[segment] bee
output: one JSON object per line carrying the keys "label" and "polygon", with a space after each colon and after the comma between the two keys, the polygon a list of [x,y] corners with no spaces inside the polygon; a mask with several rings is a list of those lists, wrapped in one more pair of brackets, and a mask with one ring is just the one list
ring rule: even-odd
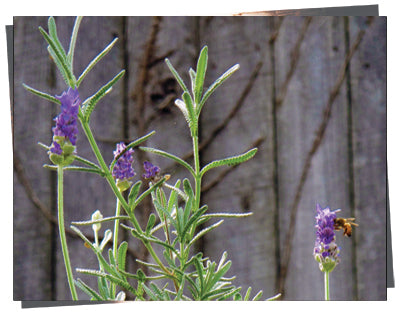
{"label": "bee", "polygon": [[337,230],[343,229],[344,231],[343,235],[349,237],[351,237],[352,233],[352,226],[358,226],[358,224],[354,223],[355,218],[335,218],[334,221],[334,229]]}

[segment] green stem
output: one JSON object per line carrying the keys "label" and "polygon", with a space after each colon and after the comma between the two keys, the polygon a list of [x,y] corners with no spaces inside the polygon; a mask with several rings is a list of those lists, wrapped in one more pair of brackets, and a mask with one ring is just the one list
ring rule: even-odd
{"label": "green stem", "polygon": [[[133,213],[130,209],[128,204],[122,195],[115,182],[103,158],[91,131],[89,124],[80,117],[81,124],[84,131],[95,155],[98,161],[100,166],[104,172],[107,180],[114,193],[120,202],[120,203],[130,218],[130,220],[139,234],[145,234],[141,228],[139,223]],[[167,273],[171,274],[164,266],[156,254],[149,242],[143,241],[144,244],[158,265]]]}
{"label": "green stem", "polygon": [[64,223],[63,200],[63,167],[59,164],[57,174],[58,172],[58,220],[60,237],[65,266],[67,274],[68,281],[73,301],[74,300],[78,300],[77,294],[73,280],[73,276],[70,262],[67,244],[66,240],[66,236]]}
{"label": "green stem", "polygon": [[195,178],[195,210],[197,210],[200,206],[201,186],[200,164],[199,154],[198,137],[199,136],[193,136],[192,138],[194,157],[195,175],[194,180]]}
{"label": "green stem", "polygon": [[83,128],[88,140],[97,159],[101,168],[105,174],[105,177],[114,193],[120,202],[120,203],[126,212],[129,216],[132,222],[139,233],[143,233],[139,223],[134,215],[131,211],[128,204],[122,195],[115,182],[103,158],[91,131],[89,124],[81,119],[80,119],[82,127]]}
{"label": "green stem", "polygon": [[330,300],[329,282],[329,273],[327,270],[324,274],[325,282],[325,300]]}
{"label": "green stem", "polygon": [[[118,257],[117,259],[118,249],[118,243],[119,223],[119,219],[116,219],[114,222],[113,244],[113,252],[114,258],[116,261],[117,263]],[[120,215],[121,203],[117,197],[117,202],[116,206],[115,217],[117,217]],[[111,291],[114,298],[115,296],[116,290],[116,286],[113,282],[111,285]]]}

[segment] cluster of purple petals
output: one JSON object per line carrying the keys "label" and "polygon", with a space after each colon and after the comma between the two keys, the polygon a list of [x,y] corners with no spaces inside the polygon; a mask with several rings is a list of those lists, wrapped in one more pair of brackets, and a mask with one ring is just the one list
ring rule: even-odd
{"label": "cluster of purple petals", "polygon": [[[130,148],[117,160],[113,169],[112,176],[113,174],[114,179],[124,180],[128,180],[134,176],[135,174],[134,170],[132,166],[133,160],[133,155],[134,151]],[[112,153],[114,153],[114,158],[115,158],[122,153],[121,152],[126,148],[126,145],[122,142],[118,144],[116,150]]]}
{"label": "cluster of purple petals", "polygon": [[145,172],[143,175],[144,178],[148,179],[156,177],[156,175],[160,172],[160,168],[159,167],[152,164],[151,162],[145,161],[144,164],[144,168]]}
{"label": "cluster of purple petals", "polygon": [[331,260],[337,262],[339,261],[338,256],[339,249],[338,248],[335,241],[334,225],[334,221],[336,217],[336,211],[331,211],[329,207],[322,209],[320,205],[317,203],[316,228],[317,228],[316,235],[316,240],[314,250],[314,256],[319,255],[321,260],[325,260],[326,256]]}
{"label": "cluster of purple petals", "polygon": [[50,152],[56,154],[60,155],[62,154],[62,150],[60,144],[59,144],[55,141],[54,140],[50,149]]}
{"label": "cluster of purple petals", "polygon": [[[71,144],[75,146],[77,138],[78,132],[78,116],[79,106],[81,102],[77,88],[72,90],[71,86],[67,91],[65,91],[59,96],[55,96],[61,103],[61,113],[55,118],[56,126],[52,128],[54,136],[64,137],[69,140]],[[53,141],[53,147],[51,152],[59,154],[62,152],[60,146],[57,142]]]}

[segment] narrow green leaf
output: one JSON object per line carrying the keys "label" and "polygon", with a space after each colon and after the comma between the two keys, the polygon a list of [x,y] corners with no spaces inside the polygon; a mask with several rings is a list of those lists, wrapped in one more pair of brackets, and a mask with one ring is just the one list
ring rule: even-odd
{"label": "narrow green leaf", "polygon": [[195,175],[195,173],[192,167],[186,162],[180,158],[172,154],[168,153],[164,151],[153,148],[147,147],[140,147],[138,148],[144,151],[160,155],[167,158],[171,159],[180,164],[190,171],[190,172],[194,177]]}
{"label": "narrow green leaf", "polygon": [[79,77],[77,81],[77,86],[79,87],[83,80],[86,76],[93,68],[104,56],[108,54],[108,53],[112,48],[115,44],[117,42],[118,38],[114,38],[110,44],[106,47],[104,48],[102,52],[101,52],[92,60]]}
{"label": "narrow green leaf", "polygon": [[[93,168],[89,168],[76,166],[65,166],[63,169],[66,171],[77,171],[81,172],[94,173],[99,175],[103,177],[105,176],[105,173],[101,170]],[[46,164],[42,166],[45,168],[47,168],[56,171],[58,167],[54,165],[50,165]]]}
{"label": "narrow green leaf", "polygon": [[205,47],[201,50],[197,65],[194,96],[194,103],[199,104],[201,97],[203,89],[204,82],[208,59],[208,46],[203,46]]}
{"label": "narrow green leaf", "polygon": [[129,216],[119,215],[121,216],[114,216],[101,219],[93,221],[92,220],[86,221],[71,222],[72,225],[81,226],[87,226],[95,224],[100,223],[117,220],[126,220],[130,219]]}
{"label": "narrow green leaf", "polygon": [[154,213],[151,213],[149,217],[148,223],[147,224],[146,229],[145,231],[146,235],[150,235],[149,234],[156,221],[156,217]]}
{"label": "narrow green leaf", "polygon": [[80,238],[81,236],[81,240],[82,238],[86,244],[96,253],[98,252],[96,248],[89,239],[84,236],[84,235],[79,229],[74,226],[70,226],[72,230],[73,230],[77,233]]}
{"label": "narrow green leaf", "polygon": [[207,90],[204,94],[197,108],[197,114],[199,115],[204,104],[211,94],[228,78],[236,71],[240,68],[239,64],[236,64],[229,69],[214,82]]}
{"label": "narrow green leaf", "polygon": [[48,50],[59,69],[62,74],[64,74],[67,82],[68,86],[73,87],[75,87],[75,79],[71,71],[70,70],[69,66],[61,53],[58,49],[54,41],[53,40],[42,27],[39,27],[39,30],[45,39],[49,46]]}
{"label": "narrow green leaf", "polygon": [[196,77],[196,73],[191,67],[189,70],[189,74],[191,81],[192,93],[194,96],[195,92],[195,85]]}
{"label": "narrow green leaf", "polygon": [[263,293],[263,292],[261,289],[255,296],[252,300],[252,301],[256,301],[260,299]]}
{"label": "narrow green leaf", "polygon": [[115,267],[117,266],[116,261],[113,254],[113,250],[110,248],[108,251],[110,265],[113,265]]}
{"label": "narrow green leaf", "polygon": [[274,301],[280,298],[281,297],[281,293],[280,293],[276,294],[276,295],[266,299],[265,301]]}
{"label": "narrow green leaf", "polygon": [[171,212],[174,206],[177,206],[177,194],[179,190],[180,192],[179,188],[181,183],[182,182],[178,179],[175,185],[171,190],[167,206],[168,211]]}
{"label": "narrow green leaf", "polygon": [[230,286],[230,287],[221,288],[213,290],[209,292],[202,297],[202,300],[206,300],[209,301],[217,299],[219,297],[223,296],[228,293],[229,295],[232,294],[232,290],[234,292],[236,292],[236,290],[234,286]]}
{"label": "narrow green leaf", "polygon": [[[75,20],[75,21],[71,37],[69,48],[67,55],[67,59],[70,65],[71,69],[73,68],[73,60],[75,48],[76,41],[79,28],[81,22],[83,17],[81,16],[77,16]],[[77,86],[79,86],[78,83]]]}
{"label": "narrow green leaf", "polygon": [[60,100],[57,99],[53,96],[43,92],[37,90],[23,83],[24,84],[22,84],[24,88],[33,94],[43,98],[47,100],[57,104],[59,105],[61,104]]}
{"label": "narrow green leaf", "polygon": [[208,289],[210,290],[212,286],[214,286],[226,272],[230,269],[232,262],[230,261],[229,261],[220,267],[222,268],[217,269],[217,271],[212,277],[208,283],[207,288]]}
{"label": "narrow green leaf", "polygon": [[163,251],[163,255],[165,259],[169,265],[170,266],[173,268],[177,267],[176,266],[175,262],[173,260],[170,255],[169,251],[165,250]]}
{"label": "narrow green leaf", "polygon": [[190,198],[194,198],[194,193],[189,180],[186,177],[183,182],[184,192],[185,190],[186,195]]}
{"label": "narrow green leaf", "polygon": [[143,283],[143,287],[146,293],[150,298],[150,299],[154,301],[158,301],[159,300],[155,294],[154,294],[152,290],[145,285]]}
{"label": "narrow green leaf", "polygon": [[152,203],[155,205],[156,209],[160,211],[165,214],[168,219],[170,222],[175,228],[176,230],[179,226],[178,227],[177,222],[170,212],[163,206],[162,206],[158,200],[156,200]]}
{"label": "narrow green leaf", "polygon": [[102,171],[100,167],[96,164],[84,158],[77,155],[75,155],[75,160],[80,162],[93,168]]}
{"label": "narrow green leaf", "polygon": [[182,208],[180,206],[177,210],[176,218],[177,224],[176,230],[177,230],[178,235],[180,238],[180,242],[184,242],[184,238],[182,236],[182,232],[184,228],[184,216],[183,218],[184,213]]}
{"label": "narrow green leaf", "polygon": [[143,182],[139,180],[132,186],[129,193],[128,198],[129,207],[132,209],[135,203],[135,201],[139,193],[142,183]]}
{"label": "narrow green leaf", "polygon": [[82,105],[83,111],[84,116],[87,121],[90,119],[90,116],[96,105],[107,93],[111,91],[112,86],[124,75],[125,71],[126,70],[122,70],[111,80],[105,85],[98,90],[94,95],[84,101]]}
{"label": "narrow green leaf", "polygon": [[76,280],[74,280],[75,285],[88,295],[92,297],[96,300],[100,301],[107,300],[103,298],[98,294],[98,293],[87,285],[80,279],[79,278]]}
{"label": "narrow green leaf", "polygon": [[233,166],[239,164],[248,160],[252,158],[256,153],[258,149],[254,148],[243,154],[219,160],[214,161],[210,163],[204,167],[203,168],[200,173],[200,176],[202,176],[209,170],[213,168],[226,165],[229,166]]}
{"label": "narrow green leaf", "polygon": [[221,220],[204,229],[198,233],[196,235],[187,245],[186,249],[184,250],[188,250],[194,242],[212,230],[216,228],[222,224],[224,220]]}
{"label": "narrow green leaf", "polygon": [[208,207],[207,205],[204,205],[191,216],[189,220],[186,224],[182,232],[182,236],[184,237],[190,228],[191,226],[195,224],[197,227],[197,223],[196,223],[201,216],[207,211]]}
{"label": "narrow green leaf", "polygon": [[250,212],[248,213],[213,213],[205,214],[201,217],[204,218],[208,219],[207,220],[210,218],[242,218],[251,216],[254,213]]}
{"label": "narrow green leaf", "polygon": [[57,57],[53,49],[49,46],[47,48],[48,52],[51,57],[51,58],[56,65],[63,79],[67,86],[73,86],[73,84],[71,80],[69,78],[68,70],[66,70],[62,63]]}
{"label": "narrow green leaf", "polygon": [[189,117],[189,127],[193,136],[197,136],[197,116],[195,110],[195,108],[191,97],[188,92],[184,92],[182,96],[182,97],[187,109]]}
{"label": "narrow green leaf", "polygon": [[104,299],[109,299],[110,297],[110,293],[109,286],[105,277],[97,277],[98,279],[98,289],[101,295]]}
{"label": "narrow green leaf", "polygon": [[153,184],[137,198],[134,205],[134,208],[148,195],[154,190],[159,187],[165,182],[166,178],[165,175],[162,179]]}
{"label": "narrow green leaf", "polygon": [[126,256],[128,247],[128,243],[125,241],[123,241],[120,245],[118,249],[118,269],[123,271],[125,270],[126,260]]}
{"label": "narrow green leaf", "polygon": [[249,301],[250,295],[252,290],[253,289],[249,286],[243,299],[245,301]]}
{"label": "narrow green leaf", "polygon": [[[57,49],[69,67],[69,63],[67,60],[67,57],[64,49],[60,42],[57,34],[57,30],[55,20],[53,17],[49,17],[48,22],[49,34],[53,40],[54,43]],[[72,73],[72,69],[70,67],[69,68],[71,71]]]}
{"label": "narrow green leaf", "polygon": [[200,284],[200,293],[203,293],[204,287],[204,270],[203,266],[201,262],[198,258],[194,258],[194,265],[196,269],[198,276],[198,277]]}
{"label": "narrow green leaf", "polygon": [[183,90],[184,91],[189,93],[189,91],[182,79],[178,73],[172,65],[168,59],[167,57],[165,60],[165,61],[168,67],[172,73],[179,84]]}

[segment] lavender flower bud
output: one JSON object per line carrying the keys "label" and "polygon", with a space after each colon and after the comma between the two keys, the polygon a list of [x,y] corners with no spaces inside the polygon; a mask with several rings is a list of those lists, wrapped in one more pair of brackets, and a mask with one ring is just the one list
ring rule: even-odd
{"label": "lavender flower bud", "polygon": [[[103,216],[99,210],[97,210],[92,214],[91,219],[92,221],[96,221],[104,218],[103,217]],[[96,223],[92,225],[93,230],[96,232],[98,232],[99,231],[101,227],[101,223]]]}
{"label": "lavender flower bud", "polygon": [[[131,181],[132,177],[136,174],[132,166],[133,160],[133,154],[134,152],[132,148],[129,148],[123,155],[119,157],[114,166],[112,174],[117,183],[117,187],[122,191],[126,190],[130,187],[132,183]],[[121,154],[121,153],[127,146],[122,142],[118,144],[114,153],[114,158]]]}
{"label": "lavender flower bud", "polygon": [[315,260],[319,263],[320,270],[324,272],[328,272],[332,271],[339,262],[339,252],[340,250],[336,244],[335,240],[334,225],[334,221],[336,217],[336,211],[330,211],[329,207],[322,209],[319,204],[317,204],[316,227],[317,228],[316,235],[317,237],[315,243],[314,252],[314,256]]}
{"label": "lavender flower bud", "polygon": [[160,169],[159,167],[152,164],[151,162],[145,161],[143,165],[144,167],[145,172],[143,175],[144,178],[146,179],[150,179],[155,178],[160,171]]}

